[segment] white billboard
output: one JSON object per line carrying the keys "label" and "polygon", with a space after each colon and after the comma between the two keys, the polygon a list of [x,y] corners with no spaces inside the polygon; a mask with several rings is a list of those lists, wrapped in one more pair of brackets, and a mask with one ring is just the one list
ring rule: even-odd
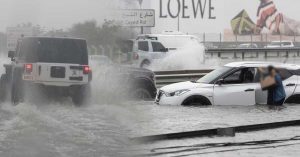
{"label": "white billboard", "polygon": [[120,14],[118,20],[120,24],[120,25],[128,27],[154,27],[155,25],[155,11],[152,9],[136,9],[132,10],[123,10],[118,14]]}
{"label": "white billboard", "polygon": [[[294,35],[292,34],[300,35],[300,15],[298,12],[300,5],[300,0],[144,0],[143,8],[155,9],[156,13],[156,26],[152,29],[152,33],[159,33],[168,30],[178,30],[182,32],[193,34],[202,33],[223,33],[227,31],[231,31],[242,24],[238,31],[234,31],[240,33],[250,32],[257,33],[270,33],[275,34],[279,33],[285,35]],[[276,12],[270,12],[266,11],[273,7]],[[259,24],[259,29],[254,27]],[[242,17],[241,20],[236,17],[238,16]],[[243,22],[246,18],[247,22]]]}

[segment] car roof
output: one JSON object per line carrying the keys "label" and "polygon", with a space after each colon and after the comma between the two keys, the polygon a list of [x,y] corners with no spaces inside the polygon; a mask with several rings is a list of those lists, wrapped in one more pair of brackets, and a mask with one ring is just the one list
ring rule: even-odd
{"label": "car roof", "polygon": [[275,62],[249,62],[251,61],[247,62],[247,61],[245,62],[235,62],[227,64],[224,66],[231,67],[266,67],[271,65],[277,68],[283,68],[291,70],[296,70],[300,69],[300,66],[295,64],[290,64]]}

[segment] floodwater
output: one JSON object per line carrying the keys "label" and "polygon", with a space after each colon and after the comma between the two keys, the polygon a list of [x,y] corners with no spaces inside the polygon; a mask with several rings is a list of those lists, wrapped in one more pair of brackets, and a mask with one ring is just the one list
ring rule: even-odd
{"label": "floodwater", "polygon": [[141,116],[137,121],[137,129],[131,129],[132,134],[139,136],[143,136],[161,134],[179,132],[186,131],[190,131],[223,127],[229,127],[243,125],[248,125],[260,123],[265,123],[290,120],[295,120],[300,119],[300,105],[286,105],[286,108],[279,110],[271,110],[266,106],[262,105],[252,106],[220,106],[198,107],[166,106],[159,106],[151,102],[144,102],[144,105],[136,105],[136,111],[144,113],[142,118]]}
{"label": "floodwater", "polygon": [[74,107],[70,101],[67,101],[62,103],[38,104],[37,105],[24,103],[17,106],[13,106],[9,104],[3,104],[0,108],[0,156],[10,157],[72,157],[89,156],[93,157],[106,156],[131,156],[125,151],[130,142],[128,139],[128,131],[126,130],[132,119],[130,111],[126,106],[110,105],[92,105],[84,107]]}
{"label": "floodwater", "polygon": [[[238,134],[235,138],[216,137],[187,139],[182,140],[162,141],[153,143],[136,145],[129,139],[133,137],[187,131],[242,125],[300,119],[300,105],[286,105],[285,109],[278,111],[274,110],[270,110],[265,106],[215,106],[195,108],[191,108],[179,106],[160,106],[156,105],[152,102],[125,102],[122,100],[109,103],[102,102],[96,98],[103,93],[98,84],[99,78],[93,79],[94,95],[94,104],[79,107],[75,107],[68,98],[60,102],[46,102],[42,104],[23,103],[16,106],[6,103],[0,105],[0,156],[9,157],[81,157],[85,156],[94,157],[104,156],[119,157],[136,155],[165,156],[198,156],[206,152],[205,156],[257,156],[261,154],[264,156],[291,156],[299,154],[299,145],[291,145],[288,147],[281,147],[277,149],[241,150],[230,152],[222,153],[214,152],[228,148],[215,148],[203,150],[185,150],[185,147],[195,147],[194,145],[216,142],[241,142],[255,140],[290,138],[297,135],[300,130],[299,128],[286,128],[274,130],[258,132]],[[153,153],[153,148],[164,148]],[[289,141],[283,144],[292,144],[298,141]],[[119,95],[112,95],[116,100]],[[179,148],[166,148],[175,146]],[[162,154],[154,154],[158,152]]]}
{"label": "floodwater", "polygon": [[[173,157],[217,157],[264,157],[268,156],[273,157],[294,157],[300,155],[299,146],[300,148],[300,140],[299,135],[300,127],[289,127],[287,128],[282,128],[278,129],[261,131],[245,133],[239,133],[234,137],[209,137],[197,138],[183,139],[163,141],[159,141],[150,143],[142,144],[130,150],[132,153],[139,154],[138,156]],[[269,142],[268,144],[264,144],[261,142]],[[277,142],[273,141],[276,140]]]}
{"label": "floodwater", "polygon": [[[292,120],[296,120],[300,118],[300,105],[285,105],[286,108],[279,110],[271,110],[266,106],[221,106],[199,107],[165,106],[159,106],[149,102],[137,107],[139,111],[144,113],[144,119],[140,118],[137,123],[136,129],[131,130],[132,135],[142,136],[181,132],[227,127],[284,121]],[[219,157],[228,156],[233,157],[244,156],[248,157],[257,156],[273,156],[278,157],[285,156],[292,157],[300,155],[299,146],[300,148],[300,127],[288,127],[284,128],[246,133],[237,133],[235,137],[215,137],[189,138],[174,140],[167,140],[144,143],[131,148],[130,152],[139,156],[155,156],[162,157],[167,156],[171,157],[200,156]],[[258,142],[252,144],[252,141],[261,141],[264,140],[283,140],[282,142],[266,144],[262,144]],[[248,143],[251,142],[250,145],[243,144],[244,142]],[[297,136],[296,140],[290,140]]]}
{"label": "floodwater", "polygon": [[[129,139],[129,129],[134,119],[133,114],[134,109],[129,105],[122,105],[120,100],[113,103],[108,103],[100,101],[98,97],[103,95],[104,91],[100,89],[99,81],[96,76],[92,84],[94,92],[92,104],[79,107],[75,107],[69,98],[58,101],[47,101],[37,104],[25,102],[18,105],[14,106],[9,103],[0,104],[0,156],[7,157],[82,157],[86,156],[91,157],[110,156],[115,157],[132,156],[126,152],[126,148],[132,143]],[[1,64],[10,62],[6,59],[2,59]],[[4,69],[1,66],[0,70],[3,74]],[[119,95],[112,95],[117,99]]]}

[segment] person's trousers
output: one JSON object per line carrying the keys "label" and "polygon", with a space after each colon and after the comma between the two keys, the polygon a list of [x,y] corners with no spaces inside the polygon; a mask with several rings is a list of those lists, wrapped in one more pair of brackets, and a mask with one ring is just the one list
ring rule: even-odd
{"label": "person's trousers", "polygon": [[279,101],[274,101],[273,105],[278,106],[282,106],[284,104],[285,100],[285,98]]}

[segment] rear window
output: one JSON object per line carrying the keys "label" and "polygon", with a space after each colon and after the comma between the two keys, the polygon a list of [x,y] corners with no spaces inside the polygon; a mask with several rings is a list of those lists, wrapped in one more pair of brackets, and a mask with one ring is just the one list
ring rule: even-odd
{"label": "rear window", "polygon": [[32,39],[23,39],[20,45],[18,53],[21,59],[27,62],[31,62],[33,63],[37,62],[56,63],[61,63],[78,64],[87,65],[88,63],[88,55],[86,41],[84,40],[74,39],[44,38],[34,38]]}

